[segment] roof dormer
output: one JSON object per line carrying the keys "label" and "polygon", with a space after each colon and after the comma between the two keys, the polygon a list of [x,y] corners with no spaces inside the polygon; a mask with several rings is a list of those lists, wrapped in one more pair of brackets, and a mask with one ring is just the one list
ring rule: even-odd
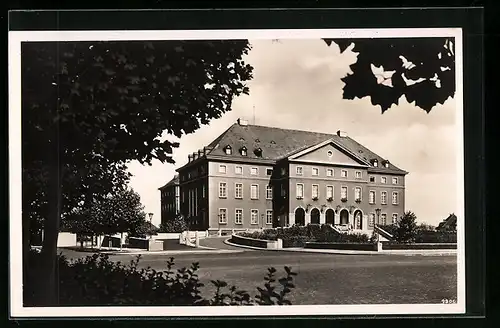
{"label": "roof dormer", "polygon": [[225,154],[227,155],[231,155],[232,153],[232,147],[230,145],[226,145],[223,149]]}
{"label": "roof dormer", "polygon": [[239,153],[243,156],[247,156],[247,148],[244,146],[242,146],[239,151],[241,152]]}
{"label": "roof dormer", "polygon": [[390,164],[391,163],[387,160],[384,160],[383,162],[382,160],[382,164],[385,168],[389,168]]}
{"label": "roof dormer", "polygon": [[262,148],[258,147],[260,148],[256,148],[254,151],[254,154],[258,157],[262,157]]}
{"label": "roof dormer", "polygon": [[373,159],[370,161],[371,163],[374,167],[378,167],[378,160],[377,159]]}

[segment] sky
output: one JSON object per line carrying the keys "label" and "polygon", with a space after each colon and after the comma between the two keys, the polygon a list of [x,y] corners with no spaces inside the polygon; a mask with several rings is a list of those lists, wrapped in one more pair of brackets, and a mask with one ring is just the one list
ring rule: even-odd
{"label": "sky", "polygon": [[450,98],[442,105],[438,105],[429,113],[407,102],[405,98],[382,114],[379,106],[373,106],[368,98],[349,100],[342,99],[343,77],[350,72],[349,66],[356,61],[356,54],[347,49],[342,55],[336,45],[328,46],[321,39],[299,40],[278,40],[249,40],[253,47],[244,60],[254,67],[254,77],[248,84],[251,93],[234,99],[231,111],[192,134],[180,138],[180,147],[174,150],[173,157],[175,164],[155,162],[150,166],[132,162],[128,167],[133,176],[129,184],[140,196],[146,212],[153,213],[153,224],[160,225],[160,193],[158,189],[173,177],[176,169],[186,163],[189,154],[205,146],[222,133],[240,117],[254,124],[329,133],[334,133],[338,130],[346,131],[349,136],[404,170],[410,172],[406,177],[406,200],[405,209],[415,212],[418,222],[436,225],[451,213],[457,211],[456,189],[457,185],[456,151],[455,100]]}

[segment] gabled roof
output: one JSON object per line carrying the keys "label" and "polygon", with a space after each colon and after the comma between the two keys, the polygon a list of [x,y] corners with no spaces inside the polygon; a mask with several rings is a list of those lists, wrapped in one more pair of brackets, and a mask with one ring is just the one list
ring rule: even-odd
{"label": "gabled roof", "polygon": [[[226,131],[208,145],[206,154],[198,159],[207,158],[216,158],[222,160],[261,161],[271,162],[286,158],[291,155],[329,140],[345,149],[352,154],[356,154],[357,159],[368,163],[375,158],[381,164],[377,167],[370,166],[369,170],[375,172],[401,174],[406,174],[407,172],[390,163],[388,168],[381,166],[385,159],[371,151],[351,138],[346,136],[340,136],[336,134],[331,134],[307,131],[256,125],[242,125],[235,123],[229,127]],[[243,147],[247,147],[247,156],[242,156],[239,150]],[[226,154],[224,150],[226,146],[230,146],[233,151],[230,155]],[[257,156],[253,151],[258,148],[262,149],[261,156]]]}
{"label": "gabled roof", "polygon": [[179,175],[177,174],[175,174],[173,178],[174,179],[172,179],[164,185],[161,187],[157,189],[162,190],[170,186],[177,185],[179,184]]}

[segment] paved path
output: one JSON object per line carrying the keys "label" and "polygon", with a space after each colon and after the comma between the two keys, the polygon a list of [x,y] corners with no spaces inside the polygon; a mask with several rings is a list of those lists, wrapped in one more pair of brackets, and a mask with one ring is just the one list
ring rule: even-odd
{"label": "paved path", "polygon": [[222,237],[211,237],[203,239],[200,239],[200,246],[212,248],[216,249],[235,250],[254,251],[252,250],[230,245],[229,245],[223,242],[231,237],[227,236],[224,236]]}

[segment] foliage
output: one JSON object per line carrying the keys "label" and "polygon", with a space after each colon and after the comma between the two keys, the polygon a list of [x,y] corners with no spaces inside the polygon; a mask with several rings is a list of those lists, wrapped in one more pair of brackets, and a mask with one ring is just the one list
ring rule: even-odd
{"label": "foliage", "polygon": [[[42,288],[48,305],[55,297],[55,260],[60,220],[79,208],[83,204],[92,202],[125,185],[129,177],[125,167],[129,161],[136,160],[143,164],[151,164],[153,159],[173,163],[172,152],[180,144],[171,138],[191,133],[230,110],[234,97],[250,92],[244,83],[252,78],[252,67],[241,59],[251,49],[247,40],[198,41],[180,41],[26,42],[21,45],[22,83],[23,200],[23,229],[29,229],[29,222],[33,217],[44,221],[45,235],[42,251],[46,265],[39,273]],[[24,253],[29,248],[24,242]]]}
{"label": "foliage", "polygon": [[396,241],[400,243],[411,243],[415,241],[417,231],[416,216],[413,212],[407,210],[398,222],[395,232],[394,236]]}
{"label": "foliage", "polygon": [[333,229],[330,225],[325,225],[310,224],[306,226],[299,226],[295,225],[287,228],[266,229],[261,231],[247,232],[240,232],[238,234],[244,237],[267,240],[277,240],[278,238],[283,240],[283,247],[303,247],[306,242],[321,242],[344,243],[370,243],[370,239],[366,234],[356,233],[339,233]]}
{"label": "foliage", "polygon": [[[174,259],[170,258],[166,263],[166,270],[160,272],[150,268],[139,268],[140,255],[131,261],[129,265],[111,261],[107,255],[94,255],[70,261],[62,255],[58,256],[60,285],[59,290],[59,305],[70,306],[136,305],[174,305],[178,306],[199,305],[280,305],[291,304],[287,297],[294,287],[293,278],[296,274],[289,267],[285,267],[286,275],[278,280],[278,285],[276,285],[276,269],[270,267],[265,278],[264,287],[258,287],[256,296],[252,297],[249,292],[239,289],[235,286],[229,286],[225,281],[211,280],[216,290],[212,298],[206,298],[201,294],[204,284],[200,282],[198,274],[199,264],[194,262],[189,268],[181,268],[174,270]],[[33,291],[33,279],[34,272],[24,287],[25,306],[35,306]],[[30,260],[35,262],[41,260],[39,253],[31,252]]]}
{"label": "foliage", "polygon": [[96,235],[112,234],[124,232],[127,232],[133,235],[141,228],[146,225],[144,207],[140,200],[140,195],[132,189],[125,188],[108,194],[103,199],[93,201],[92,203],[83,205],[80,209],[74,211],[65,217],[61,222],[63,227],[71,232]]}
{"label": "foliage", "polygon": [[358,53],[356,62],[350,66],[352,73],[341,79],[345,84],[343,91],[343,98],[351,100],[357,98],[370,97],[373,105],[379,105],[383,113],[394,104],[398,105],[400,97],[405,96],[408,102],[412,103],[428,112],[437,104],[442,104],[455,94],[455,47],[453,38],[436,38],[393,38],[383,39],[379,38],[351,39],[324,39],[329,47],[334,41],[339,47],[342,54],[349,47],[353,52]]}
{"label": "foliage", "polygon": [[418,230],[415,237],[415,242],[418,243],[457,243],[457,235],[456,231],[436,231],[422,230]]}
{"label": "foliage", "polygon": [[148,236],[157,235],[160,229],[148,221],[144,221],[142,222],[132,230],[129,233],[129,237],[132,237],[145,238]]}
{"label": "foliage", "polygon": [[416,228],[418,232],[423,231],[436,231],[436,227],[432,225],[424,223],[418,224]]}
{"label": "foliage", "polygon": [[179,214],[173,218],[164,222],[160,225],[160,232],[169,233],[182,233],[182,232],[187,230],[188,229],[188,225],[186,220],[182,214]]}

